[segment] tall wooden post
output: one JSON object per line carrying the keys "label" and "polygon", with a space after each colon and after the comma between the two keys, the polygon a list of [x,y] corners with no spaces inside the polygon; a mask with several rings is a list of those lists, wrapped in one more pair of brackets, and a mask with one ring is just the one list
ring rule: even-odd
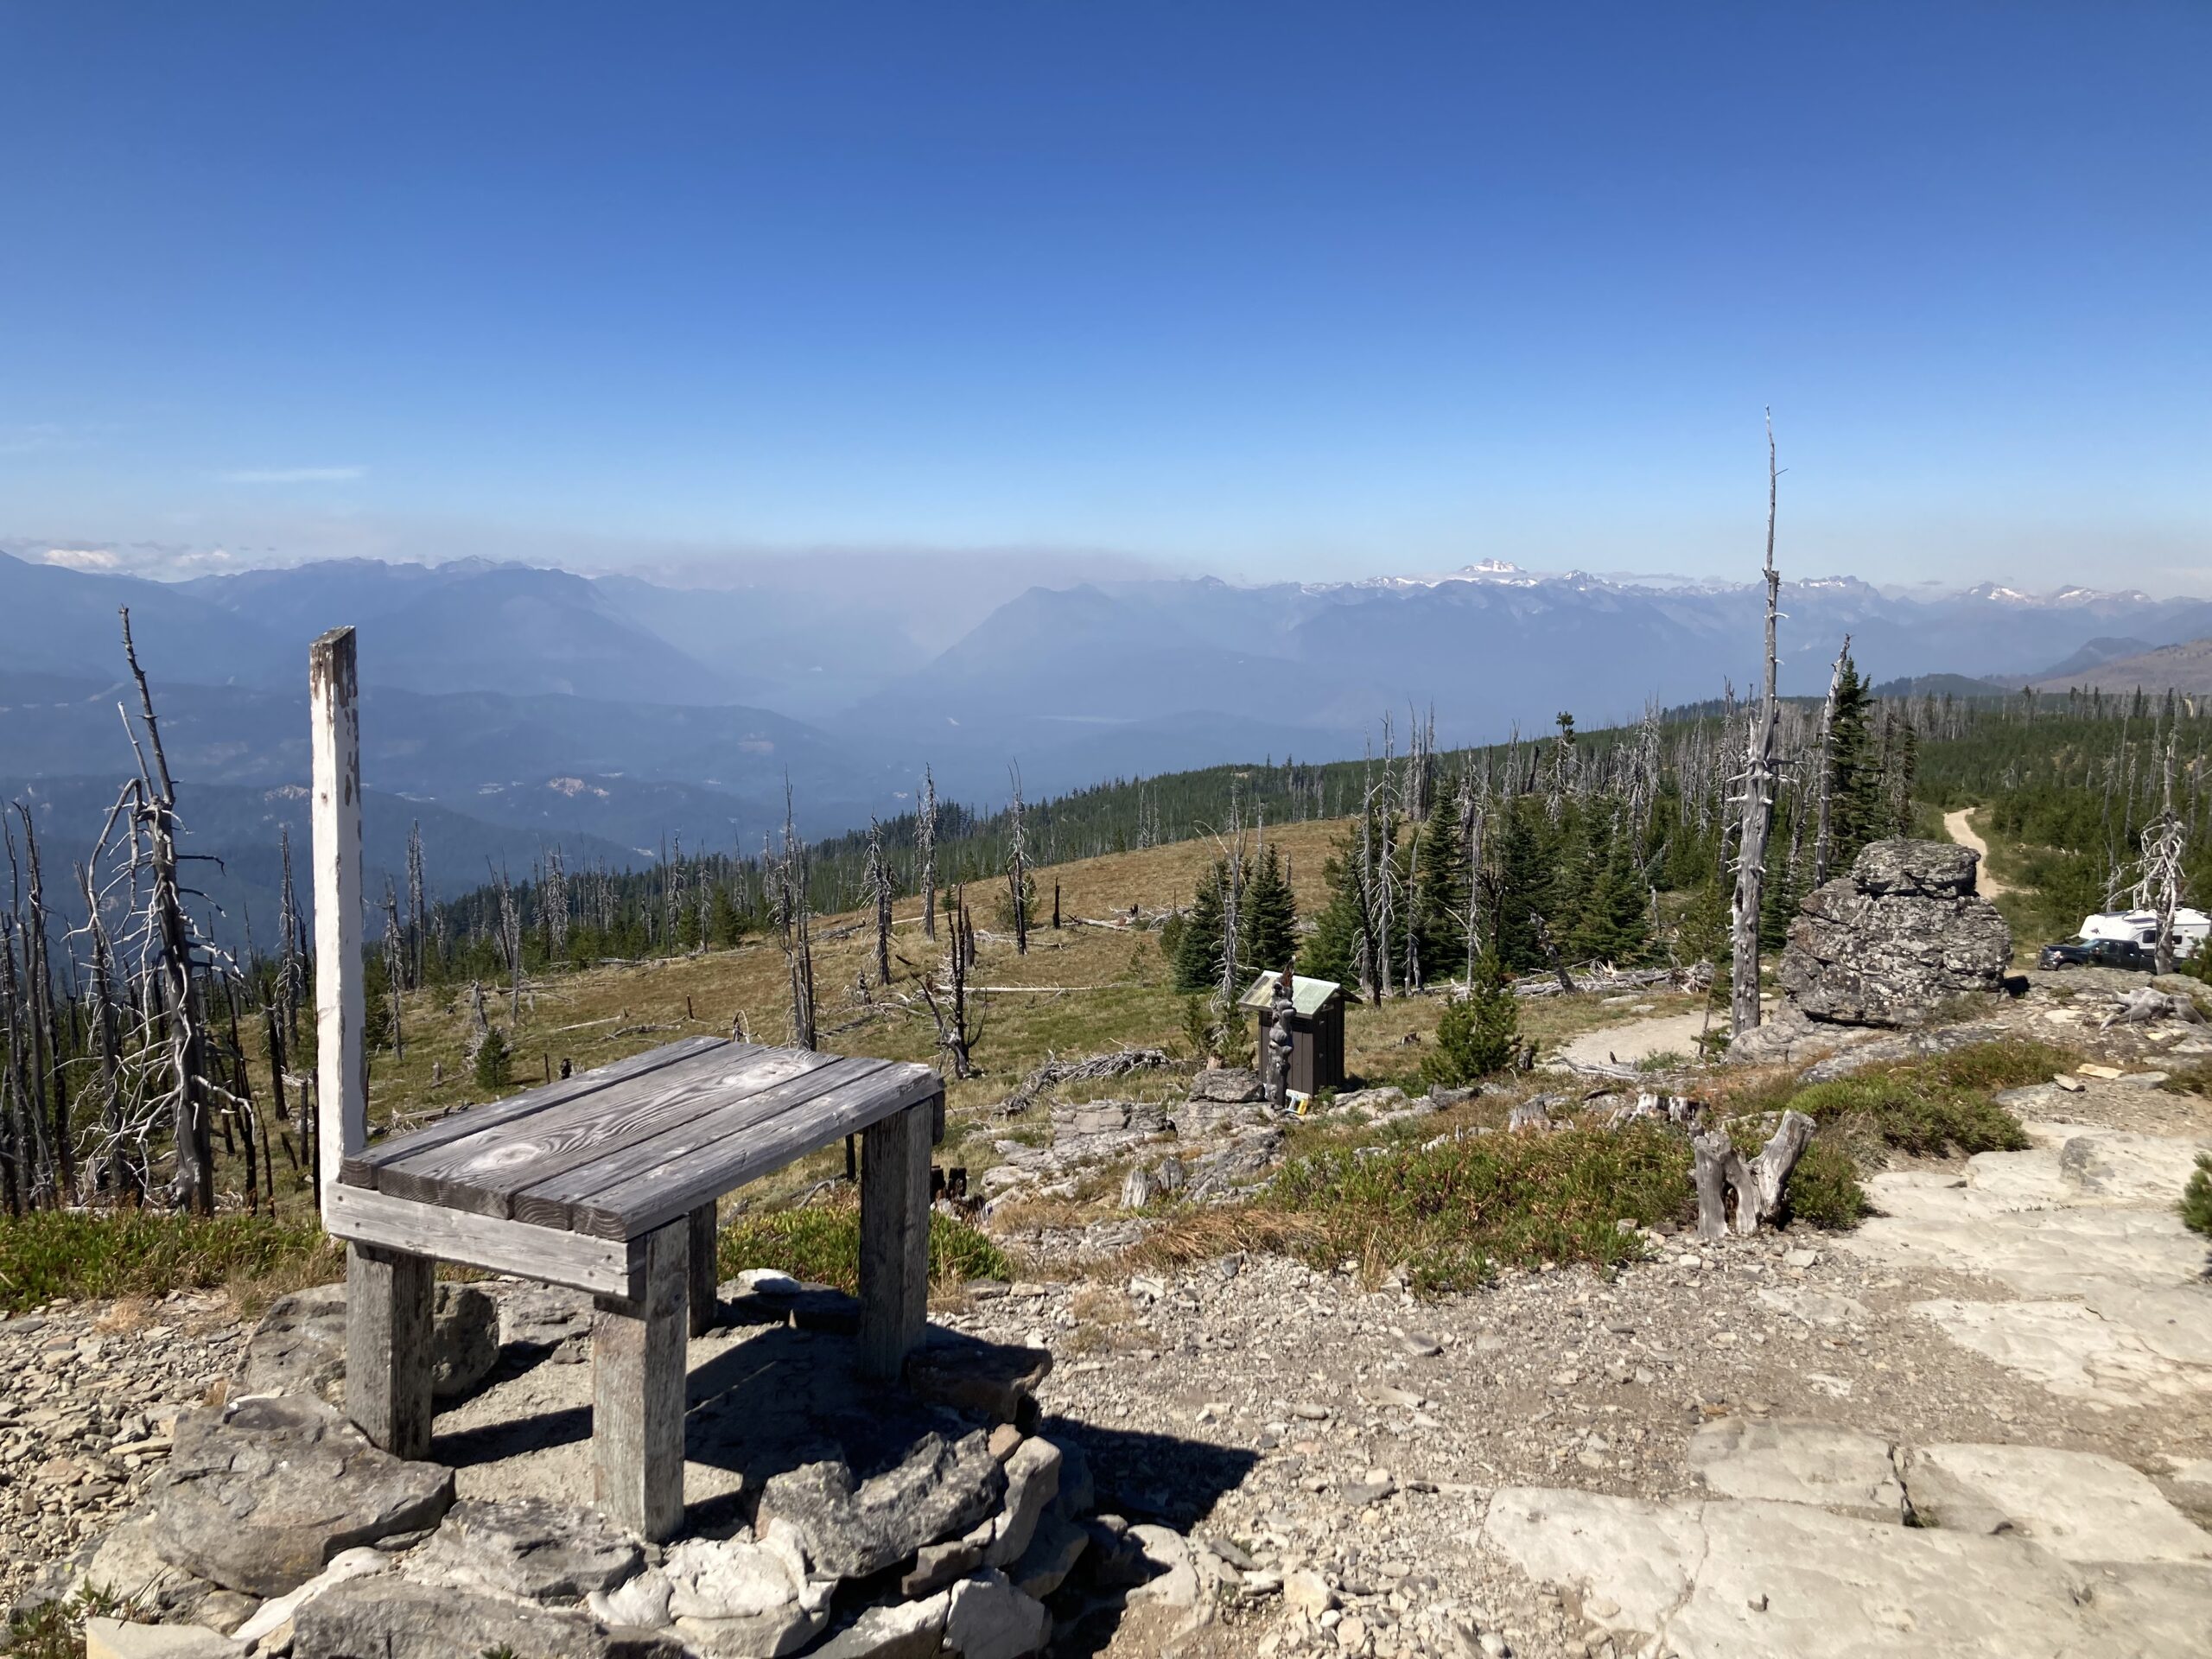
{"label": "tall wooden post", "polygon": [[310,654],[311,752],[319,1132],[318,1204],[338,1179],[342,1159],[360,1153],[365,1143],[362,924],[362,843],[356,639],[353,627],[332,630],[314,642]]}
{"label": "tall wooden post", "polygon": [[[317,1025],[317,1195],[325,1208],[346,1158],[365,1146],[365,1009],[362,943],[362,843],[356,638],[347,626],[321,635],[310,652],[312,810]],[[422,1459],[429,1450],[433,1415],[429,1351],[432,1326],[432,1262],[428,1257],[359,1243],[348,1245],[346,1412],[378,1446],[402,1458]]]}

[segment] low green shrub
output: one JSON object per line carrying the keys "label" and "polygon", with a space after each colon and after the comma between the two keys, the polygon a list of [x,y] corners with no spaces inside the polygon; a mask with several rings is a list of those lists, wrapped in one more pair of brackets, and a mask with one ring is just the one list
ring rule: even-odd
{"label": "low green shrub", "polygon": [[1644,1224],[1685,1218],[1693,1206],[1688,1145],[1682,1136],[1652,1125],[1617,1129],[1569,1129],[1549,1135],[1471,1136],[1433,1147],[1375,1153],[1348,1147],[1327,1148],[1286,1163],[1259,1203],[1307,1224],[1302,1251],[1319,1265],[1352,1257],[1370,1263],[1408,1265],[1416,1288],[1433,1293],[1469,1287],[1487,1280],[1496,1266],[1541,1262],[1614,1263],[1642,1254],[1642,1241],[1615,1225],[1623,1217]]}
{"label": "low green shrub", "polygon": [[[857,1203],[846,1202],[740,1217],[721,1230],[717,1272],[725,1278],[746,1268],[773,1268],[807,1281],[856,1292],[859,1280],[860,1219]],[[976,1278],[1008,1278],[1013,1264],[1001,1249],[977,1229],[946,1215],[932,1211],[930,1226],[930,1274],[932,1284],[949,1285]]]}
{"label": "low green shrub", "polygon": [[343,1255],[312,1217],[295,1219],[232,1213],[206,1218],[126,1209],[111,1211],[37,1211],[0,1220],[0,1306],[16,1313],[62,1297],[74,1300],[163,1295],[179,1288],[204,1288],[283,1271],[296,1276],[334,1278],[343,1274]]}
{"label": "low green shrub", "polygon": [[1867,1202],[1855,1160],[1839,1139],[1829,1135],[1816,1133],[1793,1171],[1783,1192],[1783,1219],[1790,1224],[1802,1223],[1833,1231],[1855,1227],[1867,1211]]}
{"label": "low green shrub", "polygon": [[2022,1149],[2031,1144],[2018,1119],[1980,1090],[1955,1087],[1893,1073],[1852,1077],[1812,1086],[1797,1094],[1789,1103],[1824,1128],[1836,1128],[1851,1145],[1884,1147],[1916,1156],[1940,1156],[1953,1151],[1969,1154],[1986,1151]]}
{"label": "low green shrub", "polygon": [[67,1602],[48,1601],[0,1626],[0,1659],[83,1659],[86,1650],[83,1626],[89,1618],[107,1617],[137,1623],[142,1612],[135,1599],[119,1597],[104,1586],[84,1586]]}
{"label": "low green shrub", "polygon": [[2001,1041],[1980,1044],[1811,1086],[1795,1094],[1788,1104],[1843,1134],[1848,1143],[1873,1155],[1883,1148],[1923,1157],[2025,1148],[2030,1143],[2016,1116],[1992,1099],[1993,1092],[2044,1080],[2075,1063],[2070,1052],[2037,1042]]}

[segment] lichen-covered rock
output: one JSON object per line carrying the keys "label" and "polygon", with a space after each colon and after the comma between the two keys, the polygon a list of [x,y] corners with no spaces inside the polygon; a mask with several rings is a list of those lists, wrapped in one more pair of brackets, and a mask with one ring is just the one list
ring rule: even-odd
{"label": "lichen-covered rock", "polygon": [[528,1497],[491,1501],[466,1499],[454,1505],[432,1538],[415,1553],[409,1564],[409,1575],[423,1582],[457,1584],[539,1600],[574,1600],[597,1592],[610,1592],[639,1572],[643,1561],[640,1545],[594,1510]]}
{"label": "lichen-covered rock", "polygon": [[996,1423],[1014,1423],[1035,1411],[1033,1392],[1051,1371],[1054,1361],[1050,1350],[987,1343],[933,1327],[928,1333],[925,1345],[907,1357],[904,1379],[910,1392],[925,1403],[982,1414]]}
{"label": "lichen-covered rock", "polygon": [[[273,1303],[247,1343],[238,1366],[235,1395],[291,1394],[311,1395],[333,1405],[343,1404],[346,1363],[346,1306],[343,1283],[293,1292]],[[434,1397],[443,1400],[466,1394],[481,1382],[497,1362],[500,1339],[500,1311],[486,1292],[474,1286],[442,1283],[435,1287],[430,1361]]]}
{"label": "lichen-covered rock", "polygon": [[228,1407],[188,1412],[178,1417],[168,1467],[150,1490],[149,1540],[164,1560],[220,1586],[264,1597],[280,1595],[317,1575],[340,1551],[435,1524],[454,1501],[454,1472],[440,1465],[400,1459],[375,1447],[360,1431],[326,1404],[301,1395],[249,1397]]}
{"label": "lichen-covered rock", "polygon": [[841,1461],[824,1460],[776,1475],[765,1483],[757,1522],[764,1533],[779,1521],[792,1527],[816,1572],[841,1578],[865,1577],[906,1560],[921,1546],[967,1529],[996,1509],[1007,1486],[1006,1475],[980,1431],[951,1441],[935,1433],[924,1434],[903,1462],[856,1485],[851,1468]]}
{"label": "lichen-covered rock", "polygon": [[951,1586],[944,1637],[944,1644],[964,1659],[1021,1659],[1041,1651],[1052,1635],[1052,1615],[1040,1603],[1015,1587],[1001,1573],[988,1570]]}
{"label": "lichen-covered rock", "polygon": [[1264,1083],[1256,1071],[1238,1067],[1217,1067],[1199,1071],[1193,1079],[1189,1097],[1193,1100],[1227,1103],[1243,1103],[1262,1101],[1265,1097]]}
{"label": "lichen-covered rock", "polygon": [[1872,843],[1861,852],[1850,874],[1815,889],[1791,924],[1777,978],[1789,1003],[1813,1020],[1860,1026],[1910,1027],[1928,1020],[1953,996],[1999,989],[2012,954],[2012,932],[1999,912],[1974,893],[1975,852],[1948,842],[1892,840]]}
{"label": "lichen-covered rock", "polygon": [[682,1649],[664,1637],[604,1626],[587,1614],[556,1611],[486,1592],[424,1586],[388,1576],[357,1580],[338,1586],[303,1605],[295,1618],[293,1659],[473,1659],[474,1656],[505,1651],[534,1659],[683,1659]]}

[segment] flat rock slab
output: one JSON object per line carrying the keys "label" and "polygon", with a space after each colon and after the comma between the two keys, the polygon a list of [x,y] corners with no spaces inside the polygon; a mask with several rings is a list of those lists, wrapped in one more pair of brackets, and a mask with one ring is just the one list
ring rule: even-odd
{"label": "flat rock slab", "polygon": [[1697,1659],[1788,1654],[1794,1659],[1864,1659],[1872,1655],[2004,1656],[2004,1659],[2085,1659],[2095,1654],[2184,1656],[2202,1652],[2202,1633],[2212,1618],[2212,1571],[2167,1565],[2097,1569],[2094,1580],[2025,1539],[1910,1529],[1836,1515],[1807,1505],[1731,1500],[1661,1503],[1564,1490],[1504,1487],[1491,1497],[1478,1536],[1483,1545],[1537,1580],[1582,1586],[1584,1612],[1609,1603],[1615,1610],[1595,1621],[1615,1631],[1657,1637],[1657,1649]]}
{"label": "flat rock slab", "polygon": [[2107,1407],[2137,1407],[2212,1395],[2212,1288],[2203,1282],[2203,1243],[2182,1227],[2173,1204],[2197,1148],[2189,1141],[2036,1121],[2025,1125],[2037,1145],[2023,1152],[1980,1154],[1970,1160],[1963,1184],[1947,1172],[1888,1171],[1866,1183],[1877,1215],[1837,1243],[1841,1249],[1895,1268],[1963,1272],[1998,1281],[2019,1300],[1987,1302],[1948,1298],[1921,1301],[1914,1309],[1957,1342],[2063,1396]]}
{"label": "flat rock slab", "polygon": [[987,1436],[976,1430],[951,1441],[935,1432],[924,1435],[896,1465],[856,1483],[853,1469],[842,1460],[818,1461],[769,1478],[762,1489],[756,1523],[764,1529],[786,1522],[801,1539],[815,1572],[848,1579],[868,1576],[912,1556],[919,1547],[965,1531],[994,1513],[1007,1489],[1007,1474],[988,1450]]}
{"label": "flat rock slab", "polygon": [[499,1343],[526,1351],[544,1353],[557,1363],[577,1363],[588,1358],[594,1304],[589,1294],[555,1286],[522,1283],[499,1287],[493,1293],[498,1309]]}
{"label": "flat rock slab", "polygon": [[1902,1522],[1905,1495],[1885,1439],[1823,1422],[1730,1418],[1703,1426],[1692,1436],[1687,1457],[1691,1468],[1715,1496],[1810,1505],[1871,1520]]}
{"label": "flat rock slab", "polygon": [[529,1603],[457,1588],[422,1586],[402,1579],[378,1577],[342,1584],[302,1606],[296,1616],[293,1659],[466,1659],[503,1649],[529,1659],[683,1659],[681,1648],[664,1637],[631,1630],[609,1629],[585,1614],[548,1610]]}
{"label": "flat rock slab", "polygon": [[237,1659],[245,1651],[238,1643],[211,1630],[192,1625],[166,1625],[126,1623],[111,1618],[95,1617],[86,1621],[86,1659]]}
{"label": "flat rock slab", "polygon": [[1924,1523],[1947,1529],[1982,1533],[2009,1531],[2073,1562],[2212,1563],[2212,1538],[2168,1502],[2149,1478],[2115,1459],[2092,1453],[2032,1446],[1955,1444],[1929,1446],[1914,1452],[1907,1467],[1914,1508]]}
{"label": "flat rock slab", "polygon": [[125,1518],[101,1541],[80,1575],[68,1585],[61,1599],[73,1595],[79,1587],[91,1587],[136,1605],[143,1616],[177,1621],[188,1617],[215,1587],[208,1580],[172,1564],[159,1550],[155,1516],[143,1509]]}
{"label": "flat rock slab", "polygon": [[909,1357],[905,1366],[905,1384],[918,1398],[931,1403],[982,1414],[1000,1423],[1016,1423],[1033,1408],[1033,1392],[1051,1372],[1054,1359],[1049,1350],[991,1344],[932,1329],[925,1345]]}
{"label": "flat rock slab", "polygon": [[280,1595],[316,1575],[339,1551],[436,1524],[454,1500],[454,1471],[435,1464],[402,1460],[378,1449],[354,1427],[318,1400],[282,1395],[258,1397],[179,1415],[168,1467],[149,1490],[150,1540],[162,1558],[218,1585],[263,1597]]}
{"label": "flat rock slab", "polygon": [[[239,1360],[234,1394],[303,1394],[342,1406],[346,1366],[346,1306],[344,1284],[314,1287],[281,1297],[272,1305],[248,1341]],[[500,1338],[500,1313],[492,1298],[475,1286],[439,1283],[434,1305],[431,1351],[432,1388],[435,1398],[451,1400],[467,1393],[484,1379],[497,1362]]]}
{"label": "flat rock slab", "polygon": [[1953,1340],[2061,1395],[2113,1407],[2145,1406],[2212,1392],[2212,1377],[2203,1368],[2178,1366],[2131,1330],[2107,1320],[2078,1301],[2021,1301],[1996,1304],[1936,1298],[1913,1305],[1913,1312],[1933,1323]]}
{"label": "flat rock slab", "polygon": [[531,1599],[577,1600],[594,1592],[609,1592],[638,1573],[644,1561],[640,1544],[595,1511],[532,1497],[500,1500],[461,1500],[448,1513],[435,1535],[410,1557],[408,1575],[425,1582],[444,1582]]}

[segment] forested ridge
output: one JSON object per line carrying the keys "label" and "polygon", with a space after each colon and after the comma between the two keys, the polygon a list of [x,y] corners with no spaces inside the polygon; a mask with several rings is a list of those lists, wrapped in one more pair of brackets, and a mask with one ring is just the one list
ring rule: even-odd
{"label": "forested ridge", "polygon": [[[803,953],[810,918],[862,912],[880,921],[879,977],[912,982],[934,1012],[973,964],[972,933],[1090,920],[1161,930],[1179,984],[1221,992],[1286,957],[1375,1001],[1469,979],[1486,953],[1508,974],[1558,972],[1591,963],[1699,968],[1724,984],[1746,712],[1731,702],[1586,733],[1564,712],[1550,732],[1474,749],[1436,750],[1426,720],[1383,719],[1366,758],[1320,764],[1287,760],[1115,782],[1036,803],[1020,803],[1014,772],[1004,806],[938,802],[922,767],[915,811],[810,845],[789,832],[757,849],[670,848],[650,868],[568,868],[559,847],[450,902],[429,899],[416,848],[404,882],[369,895],[368,981],[372,1047],[406,1041],[392,986],[507,986],[569,969],[699,953],[765,936]],[[265,1192],[276,1158],[310,1154],[302,1085],[313,1069],[308,930],[286,868],[283,913],[250,951],[224,953],[194,924],[189,865],[178,871],[149,693],[137,725],[146,772],[125,791],[100,860],[67,874],[41,868],[29,814],[10,813],[10,898],[0,926],[0,1201],[15,1209],[156,1192],[207,1205],[212,1142],[245,1160]],[[2069,927],[2085,911],[2137,898],[2154,831],[2175,851],[2181,893],[2212,892],[2205,830],[2207,716],[2196,702],[2171,696],[1877,697],[1845,657],[1831,698],[1783,700],[1760,943],[1777,949],[1800,898],[1878,836],[1936,830],[1939,810],[1977,803],[2037,927]],[[1171,914],[1063,918],[1052,865],[1195,839],[1211,843],[1211,871]],[[1299,916],[1268,829],[1319,819],[1334,824],[1323,901]],[[893,960],[888,906],[927,891],[954,944],[944,963]],[[72,924],[52,898],[62,882],[95,896],[98,925]],[[793,967],[793,1031],[813,993]],[[175,1128],[190,1121],[200,1144],[179,1162]]]}

